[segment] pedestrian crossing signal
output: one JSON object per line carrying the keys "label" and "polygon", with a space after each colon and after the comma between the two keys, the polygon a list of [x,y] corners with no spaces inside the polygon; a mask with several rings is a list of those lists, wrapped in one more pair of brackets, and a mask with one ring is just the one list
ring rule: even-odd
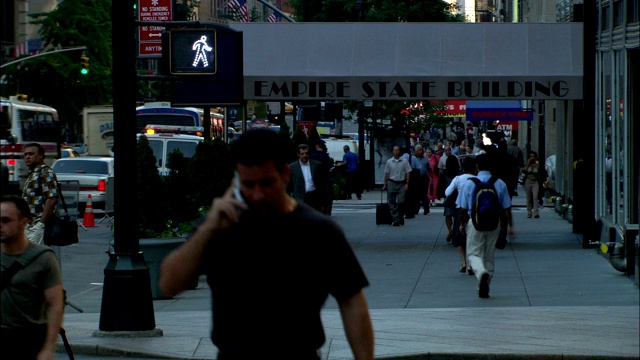
{"label": "pedestrian crossing signal", "polygon": [[80,69],[81,74],[86,75],[88,74],[89,70],[89,58],[83,53],[81,56],[80,62],[81,70]]}
{"label": "pedestrian crossing signal", "polygon": [[217,46],[217,35],[215,30],[205,29],[174,29],[169,32],[169,48],[170,74],[189,74],[212,75],[216,74],[217,66],[216,50]]}

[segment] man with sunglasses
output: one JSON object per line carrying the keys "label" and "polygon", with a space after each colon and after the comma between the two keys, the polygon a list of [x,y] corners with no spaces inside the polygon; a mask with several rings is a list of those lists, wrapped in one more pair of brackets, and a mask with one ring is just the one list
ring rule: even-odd
{"label": "man with sunglasses", "polygon": [[47,246],[30,242],[25,236],[25,230],[31,217],[29,207],[23,198],[15,195],[3,195],[0,199],[0,234],[1,250],[0,271],[2,282],[0,296],[2,349],[3,359],[55,359],[56,341],[62,323],[64,306],[64,295],[60,271],[54,252]]}

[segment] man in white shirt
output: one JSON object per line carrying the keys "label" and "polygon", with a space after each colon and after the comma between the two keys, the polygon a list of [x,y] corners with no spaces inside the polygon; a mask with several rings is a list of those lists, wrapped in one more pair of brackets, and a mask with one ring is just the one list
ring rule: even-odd
{"label": "man in white shirt", "polygon": [[321,191],[317,191],[317,184],[321,184],[321,179],[317,178],[320,174],[318,170],[322,163],[309,158],[309,146],[306,144],[299,144],[297,151],[299,160],[291,163],[290,166],[292,172],[290,181],[287,185],[287,192],[294,198],[299,201],[307,204],[321,212],[322,204],[322,198]]}

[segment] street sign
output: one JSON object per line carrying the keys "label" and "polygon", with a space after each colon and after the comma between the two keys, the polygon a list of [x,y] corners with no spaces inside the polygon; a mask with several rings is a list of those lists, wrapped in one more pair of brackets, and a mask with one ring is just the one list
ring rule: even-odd
{"label": "street sign", "polygon": [[[144,26],[138,26],[138,31],[139,49],[138,54],[140,57],[153,58],[160,58],[162,55],[162,45],[161,34],[165,27],[159,26]],[[138,0],[137,8],[139,21],[155,22],[172,20],[172,10],[173,0]]]}
{"label": "street sign", "polygon": [[161,41],[162,32],[165,28],[161,26],[139,26],[139,38],[140,42],[156,42]]}
{"label": "street sign", "polygon": [[139,43],[139,55],[144,55],[145,56],[152,57],[158,54],[162,54],[162,44],[160,43]]}

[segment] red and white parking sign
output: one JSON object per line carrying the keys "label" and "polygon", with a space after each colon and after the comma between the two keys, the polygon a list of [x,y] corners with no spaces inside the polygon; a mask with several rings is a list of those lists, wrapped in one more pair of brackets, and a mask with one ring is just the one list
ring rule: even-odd
{"label": "red and white parking sign", "polygon": [[[144,22],[163,22],[172,20],[172,0],[138,0],[137,11],[138,9],[138,20]],[[148,26],[142,25],[138,27],[139,50],[139,54],[148,57],[159,57],[162,55],[161,34],[164,29],[162,26]]]}

